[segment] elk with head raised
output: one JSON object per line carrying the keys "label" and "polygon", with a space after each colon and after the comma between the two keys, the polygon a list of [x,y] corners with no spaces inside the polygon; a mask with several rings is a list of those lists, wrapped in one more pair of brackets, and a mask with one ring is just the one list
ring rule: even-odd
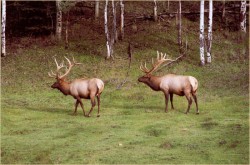
{"label": "elk with head raised", "polygon": [[152,61],[152,69],[149,70],[146,65],[146,62],[144,66],[141,63],[140,69],[146,74],[138,79],[138,81],[144,83],[149,86],[149,87],[155,91],[161,91],[164,93],[165,97],[166,108],[165,110],[167,113],[168,109],[168,100],[170,95],[171,107],[173,109],[174,109],[173,102],[173,94],[180,95],[178,96],[183,96],[185,95],[188,101],[188,107],[185,113],[187,114],[189,111],[190,107],[192,103],[192,97],[193,97],[196,104],[196,113],[199,114],[197,99],[196,94],[198,86],[198,82],[197,79],[191,76],[185,76],[181,75],[169,74],[162,76],[153,76],[152,73],[163,63],[167,61],[173,62],[179,59],[182,55],[177,58],[174,60],[168,59],[166,58],[166,54],[161,53],[161,55],[157,50],[157,58],[156,62]]}
{"label": "elk with head raised", "polygon": [[[66,56],[65,58],[68,62],[68,67],[64,66],[63,62],[59,65],[56,59],[55,60],[56,66],[57,68],[55,73],[52,71],[47,74],[51,77],[56,78],[56,82],[50,87],[60,90],[64,95],[69,95],[73,96],[76,100],[74,113],[72,114],[76,114],[78,105],[80,104],[82,109],[83,109],[84,116],[89,117],[93,109],[96,104],[95,99],[95,97],[97,97],[98,107],[98,112],[97,117],[101,116],[100,115],[100,96],[104,88],[104,84],[103,81],[97,78],[93,78],[89,79],[86,78],[76,79],[70,82],[66,81],[65,78],[69,73],[73,66],[81,64],[81,63],[76,63],[73,57],[73,62],[71,62]],[[82,98],[85,99],[90,99],[91,101],[92,106],[88,114],[86,114],[84,108],[83,104],[81,100]],[[66,68],[66,72],[62,75],[60,74],[59,70],[63,68]]]}

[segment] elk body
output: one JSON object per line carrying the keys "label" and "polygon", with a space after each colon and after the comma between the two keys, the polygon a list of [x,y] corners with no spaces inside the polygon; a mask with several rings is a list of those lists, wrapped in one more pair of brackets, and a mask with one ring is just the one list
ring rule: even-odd
{"label": "elk body", "polygon": [[151,73],[155,71],[161,64],[167,61],[171,61],[172,62],[177,60],[166,59],[166,54],[161,53],[161,55],[160,56],[158,50],[157,53],[157,61],[154,63],[152,58],[152,69],[149,70],[146,66],[146,62],[144,67],[142,64],[139,68],[146,74],[138,79],[138,81],[144,83],[149,86],[149,87],[155,91],[161,91],[164,93],[165,97],[166,108],[165,109],[166,113],[168,110],[168,101],[170,96],[171,106],[171,108],[174,109],[173,102],[173,94],[186,97],[188,101],[188,107],[185,113],[187,114],[189,111],[190,107],[192,103],[192,96],[194,100],[196,105],[196,113],[199,114],[197,98],[196,94],[198,87],[198,83],[197,79],[191,76],[185,76],[181,75],[169,74],[162,76],[153,76]]}
{"label": "elk body", "polygon": [[[103,81],[97,78],[93,78],[89,79],[85,78],[80,79],[76,79],[70,82],[66,81],[65,78],[68,74],[72,68],[73,66],[81,64],[82,63],[76,63],[73,57],[73,65],[72,63],[69,59],[65,57],[68,62],[68,68],[61,63],[62,64],[58,65],[56,58],[55,61],[57,68],[56,73],[53,72],[49,73],[50,78],[51,77],[56,77],[56,82],[50,87],[57,89],[63,93],[65,95],[70,95],[75,99],[76,99],[74,114],[76,114],[78,105],[80,104],[84,114],[84,116],[89,117],[92,111],[96,104],[95,99],[95,97],[97,97],[98,107],[98,112],[97,117],[101,116],[100,115],[100,97],[102,92],[104,88],[104,84]],[[83,104],[81,100],[82,98],[85,99],[90,99],[91,101],[91,108],[88,114],[86,114],[84,108]],[[66,73],[62,75],[59,74],[59,70],[65,67],[66,69]]]}

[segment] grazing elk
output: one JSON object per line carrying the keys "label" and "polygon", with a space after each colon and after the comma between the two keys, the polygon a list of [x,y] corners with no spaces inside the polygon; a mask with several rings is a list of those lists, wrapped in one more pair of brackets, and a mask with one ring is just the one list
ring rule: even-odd
{"label": "grazing elk", "polygon": [[164,93],[165,97],[166,107],[165,111],[167,112],[168,110],[168,100],[170,95],[171,107],[173,109],[174,109],[173,102],[173,94],[180,95],[178,96],[183,96],[185,95],[188,101],[188,107],[186,111],[186,115],[189,111],[190,107],[192,103],[192,99],[191,96],[193,97],[196,104],[196,113],[199,114],[196,92],[198,87],[198,83],[197,79],[191,76],[185,76],[181,75],[169,74],[162,76],[153,76],[152,73],[163,63],[167,61],[169,61],[173,62],[180,58],[181,56],[179,57],[175,60],[167,59],[165,55],[162,52],[160,56],[158,50],[157,52],[157,59],[155,63],[154,63],[152,58],[152,69],[149,70],[146,65],[144,66],[141,63],[140,69],[146,74],[138,79],[139,82],[142,82],[149,86],[149,87],[155,91],[161,91]]}
{"label": "grazing elk", "polygon": [[[70,82],[66,81],[65,78],[69,73],[73,66],[81,64],[82,63],[76,63],[73,57],[73,64],[68,58],[64,57],[68,62],[68,66],[66,67],[62,62],[59,66],[56,59],[55,60],[56,65],[57,69],[55,73],[52,71],[47,74],[51,77],[55,77],[56,81],[51,87],[59,90],[65,95],[69,95],[73,96],[76,100],[75,106],[75,110],[73,114],[76,114],[78,105],[80,104],[82,109],[83,109],[84,116],[89,117],[93,109],[96,104],[95,101],[95,97],[97,97],[98,105],[98,112],[97,117],[99,117],[100,107],[100,96],[104,88],[104,84],[103,81],[97,78],[93,78],[89,79],[86,78],[76,79]],[[90,99],[91,101],[92,106],[88,114],[86,115],[85,113],[83,104],[81,100],[82,98],[85,99]],[[66,72],[62,75],[60,75],[59,70],[65,67],[66,68]]]}

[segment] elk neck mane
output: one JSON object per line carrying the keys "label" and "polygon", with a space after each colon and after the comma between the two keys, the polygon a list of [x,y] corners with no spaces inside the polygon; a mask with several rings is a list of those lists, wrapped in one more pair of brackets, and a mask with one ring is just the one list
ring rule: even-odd
{"label": "elk neck mane", "polygon": [[65,95],[69,95],[70,93],[70,83],[72,82],[69,82],[63,81],[60,85],[58,89],[59,90]]}

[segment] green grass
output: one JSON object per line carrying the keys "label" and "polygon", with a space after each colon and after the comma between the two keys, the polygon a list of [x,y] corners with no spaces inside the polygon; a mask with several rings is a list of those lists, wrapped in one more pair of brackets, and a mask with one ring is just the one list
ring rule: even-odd
{"label": "green grass", "polygon": [[[93,36],[98,38],[96,47],[93,41],[88,42],[83,38],[79,41],[71,41],[69,50],[64,50],[63,45],[44,46],[38,43],[24,49],[11,50],[7,57],[2,59],[2,76],[1,85],[2,89],[1,106],[1,163],[36,164],[40,163],[47,164],[58,163],[77,164],[135,164],[139,163],[154,164],[175,164],[195,164],[249,164],[249,158],[249,70],[248,54],[244,44],[235,40],[236,33],[228,33],[233,37],[225,39],[220,32],[214,32],[213,51],[213,63],[203,67],[199,66],[198,38],[196,33],[187,34],[189,39],[190,47],[187,57],[167,68],[163,68],[155,74],[162,75],[170,72],[172,73],[196,76],[199,82],[198,97],[200,115],[195,115],[195,107],[193,103],[189,115],[184,114],[188,104],[185,97],[174,96],[175,111],[170,109],[168,113],[164,112],[165,105],[163,93],[155,92],[143,84],[139,84],[137,80],[142,74],[138,68],[140,61],[147,61],[156,56],[156,50],[167,52],[174,58],[178,56],[178,47],[176,43],[177,34],[174,27],[169,28],[167,34],[158,23],[140,23],[140,27],[148,27],[136,34],[132,34],[123,42],[118,43],[115,48],[115,61],[104,61],[105,50],[104,36],[95,34],[87,30],[83,33],[90,32],[84,36],[89,39]],[[77,116],[72,116],[74,101],[72,97],[63,95],[56,90],[51,90],[50,85],[55,81],[47,76],[48,71],[55,68],[53,55],[62,60],[64,55],[74,55],[76,60],[85,65],[74,67],[69,76],[69,80],[80,77],[99,77],[105,81],[105,88],[101,98],[101,118],[96,118],[97,108],[92,112],[92,117],[86,119],[79,107]],[[115,89],[125,78],[128,64],[126,51],[128,39],[133,42],[133,59],[129,77],[126,83],[120,90]],[[90,110],[90,100],[83,100],[86,110]]]}

